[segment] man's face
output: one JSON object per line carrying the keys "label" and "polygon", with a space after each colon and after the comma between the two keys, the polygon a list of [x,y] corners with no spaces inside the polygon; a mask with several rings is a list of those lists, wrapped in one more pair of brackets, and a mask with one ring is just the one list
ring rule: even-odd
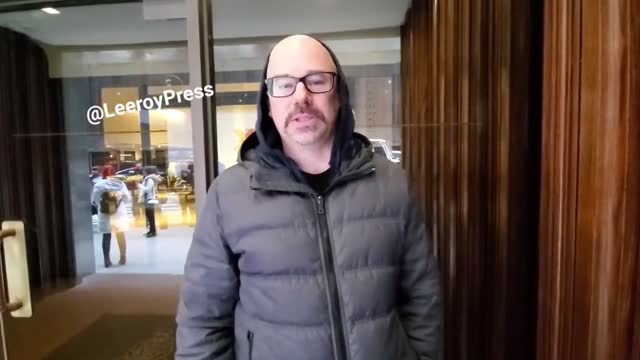
{"label": "man's face", "polygon": [[[282,139],[284,144],[311,145],[328,143],[333,140],[334,132],[339,105],[336,87],[337,78],[333,77],[333,89],[325,93],[312,93],[305,86],[303,82],[289,82],[284,85],[280,82],[280,88],[284,89],[288,86],[293,86],[291,95],[284,97],[276,97],[269,95],[270,114]],[[300,78],[312,74],[327,72],[336,73],[336,67],[330,55],[322,45],[310,37],[302,36],[292,36],[281,41],[272,51],[267,71],[267,78],[286,76]],[[307,84],[320,84],[327,79],[326,74],[311,75],[307,80]],[[322,90],[321,84],[316,90]]]}

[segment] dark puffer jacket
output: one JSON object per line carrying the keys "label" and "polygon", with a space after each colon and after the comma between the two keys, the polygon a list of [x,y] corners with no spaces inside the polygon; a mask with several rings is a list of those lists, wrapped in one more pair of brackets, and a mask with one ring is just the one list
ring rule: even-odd
{"label": "dark puffer jacket", "polygon": [[[315,194],[295,165],[279,151],[277,134],[271,118],[259,116],[256,133],[243,144],[240,163],[219,176],[210,189],[196,229],[185,269],[185,278],[178,311],[177,359],[298,360],[395,360],[436,359],[440,340],[441,302],[438,275],[424,219],[408,186],[402,169],[384,158],[373,155],[371,145],[364,136],[353,133],[353,116],[348,101],[348,91],[343,80],[339,90],[342,106],[338,124],[340,143],[335,145],[331,161],[336,173],[326,194]],[[266,101],[263,92],[259,112],[266,115]]]}

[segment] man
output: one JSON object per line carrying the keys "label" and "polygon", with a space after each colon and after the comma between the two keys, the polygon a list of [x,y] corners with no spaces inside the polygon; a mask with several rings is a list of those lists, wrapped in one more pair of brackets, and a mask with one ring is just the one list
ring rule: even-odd
{"label": "man", "polygon": [[296,360],[393,360],[436,359],[439,348],[441,305],[438,276],[427,229],[401,168],[373,153],[370,141],[354,132],[354,122],[346,80],[335,56],[325,45],[312,38],[298,35],[286,38],[274,47],[265,66],[256,131],[242,145],[239,163],[217,178],[210,190],[197,225],[185,269],[185,275],[177,319],[177,359]]}

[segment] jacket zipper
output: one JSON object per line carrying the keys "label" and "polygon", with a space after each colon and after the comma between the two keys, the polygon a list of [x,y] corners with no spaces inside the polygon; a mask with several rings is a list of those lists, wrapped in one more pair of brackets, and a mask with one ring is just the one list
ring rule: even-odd
{"label": "jacket zipper", "polygon": [[249,345],[248,356],[248,360],[252,360],[253,356],[254,335],[255,334],[251,331],[248,331],[247,333],[247,337]]}
{"label": "jacket zipper", "polygon": [[320,240],[321,250],[324,255],[322,258],[324,264],[325,274],[329,295],[330,315],[332,319],[334,339],[335,343],[336,360],[348,360],[349,358],[346,346],[346,335],[344,328],[341,300],[336,278],[334,258],[328,226],[325,204],[325,200],[323,196],[317,196],[316,199],[318,220],[320,225]]}

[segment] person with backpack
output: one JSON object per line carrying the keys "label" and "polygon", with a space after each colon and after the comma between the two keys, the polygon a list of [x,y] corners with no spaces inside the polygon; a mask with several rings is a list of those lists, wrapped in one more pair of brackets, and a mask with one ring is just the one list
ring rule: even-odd
{"label": "person with backpack", "polygon": [[114,177],[115,171],[112,166],[108,165],[102,168],[102,178],[96,182],[92,195],[92,203],[96,205],[98,210],[98,223],[99,231],[103,234],[102,239],[102,245],[105,267],[109,268],[112,264],[109,256],[112,232],[115,232],[120,254],[120,265],[126,264],[126,243],[125,232],[129,227],[129,220],[127,216],[125,204],[131,201],[131,195],[126,185],[121,179]]}
{"label": "person with backpack", "polygon": [[145,235],[148,238],[157,236],[155,217],[156,206],[159,202],[157,198],[157,186],[162,180],[160,176],[156,174],[156,169],[152,166],[147,166],[143,168],[144,180],[139,186],[140,192],[139,202],[144,204],[149,230]]}

